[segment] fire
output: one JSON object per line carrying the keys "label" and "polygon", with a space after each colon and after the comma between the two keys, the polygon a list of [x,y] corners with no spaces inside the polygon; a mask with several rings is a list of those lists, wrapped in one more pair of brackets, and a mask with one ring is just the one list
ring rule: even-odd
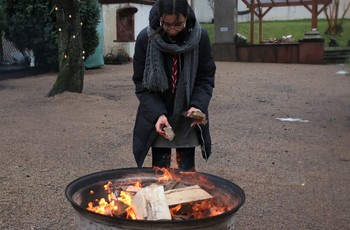
{"label": "fire", "polygon": [[[108,183],[104,185],[104,189],[108,192],[107,198],[108,196],[108,200],[107,202],[105,198],[98,199],[93,202],[89,202],[88,205],[87,210],[103,215],[114,216],[118,215],[120,213],[126,212],[126,217],[130,219],[136,219],[135,213],[134,212],[131,207],[132,199],[132,197],[130,193],[125,191],[121,191],[118,197],[111,189],[111,187],[113,184],[110,180]],[[135,187],[140,187],[140,183],[138,181],[135,185]],[[95,193],[92,189],[89,194],[93,194]]]}
{"label": "fire", "polygon": [[215,216],[223,213],[229,210],[224,210],[227,208],[225,207],[219,207],[210,203],[207,201],[203,201],[203,202],[193,205],[192,210],[198,215],[194,218],[202,218],[206,216]]}
{"label": "fire", "polygon": [[93,202],[90,202],[89,201],[87,210],[101,214],[106,215],[113,216],[113,211],[114,211],[118,210],[118,206],[115,206],[115,202],[113,201],[112,200],[109,204],[103,197],[98,203],[100,205],[96,206],[95,207]]}
{"label": "fire", "polygon": [[112,183],[110,180],[105,186],[104,184],[104,189],[107,191],[111,190],[109,188],[112,184]]}
{"label": "fire", "polygon": [[[97,199],[94,201],[88,203],[87,210],[103,215],[123,217],[134,220],[136,219],[136,215],[132,207],[132,200],[137,191],[142,188],[142,181],[138,179],[134,184],[126,189],[120,190],[122,191],[117,190],[111,181],[104,185],[104,190],[107,191],[107,200],[104,198]],[[233,207],[228,207],[227,200],[219,203],[215,201],[217,199],[213,198],[207,200],[199,201],[176,205],[169,208],[172,219],[190,219],[194,218],[196,219],[219,215],[229,210]],[[155,171],[158,178],[158,184],[166,186],[171,181],[177,183],[182,179],[180,178],[176,178],[175,175],[165,168],[155,168]],[[194,171],[186,174],[186,176],[195,176],[198,178]],[[200,178],[200,181],[206,184],[209,183],[205,178]],[[94,190],[90,190],[91,195],[95,194]],[[210,183],[207,187],[214,187]],[[228,196],[227,199],[231,199]]]}
{"label": "fire", "polygon": [[180,204],[172,208],[170,208],[170,212],[172,216],[176,216],[178,211],[182,208],[182,204],[181,206]]}
{"label": "fire", "polygon": [[132,198],[129,193],[128,193],[124,191],[122,191],[120,195],[120,197],[118,197],[118,201],[119,200],[128,205],[131,206],[132,200]]}
{"label": "fire", "polygon": [[135,214],[133,209],[131,208],[132,204],[132,199],[131,195],[128,192],[122,191],[121,190],[120,197],[118,197],[118,200],[122,201],[124,203],[129,206],[126,208],[127,218],[134,219],[135,221],[136,217],[136,214]]}
{"label": "fire", "polygon": [[184,219],[184,215],[194,219],[198,219],[219,215],[229,210],[228,208],[224,206],[220,206],[220,207],[215,204],[214,204],[212,200],[208,200],[210,201],[205,201],[193,203],[189,203],[184,205],[178,205],[170,209],[171,214],[174,219]]}
{"label": "fire", "polygon": [[168,180],[173,179],[173,176],[170,171],[164,168],[162,168],[154,167],[155,171],[158,176],[158,183],[170,181]]}
{"label": "fire", "polygon": [[141,185],[141,181],[136,181],[135,185],[134,186],[139,188],[143,187]]}

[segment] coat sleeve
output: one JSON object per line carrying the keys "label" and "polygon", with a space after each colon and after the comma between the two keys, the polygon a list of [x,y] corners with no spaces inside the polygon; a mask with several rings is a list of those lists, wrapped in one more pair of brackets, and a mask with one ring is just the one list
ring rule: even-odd
{"label": "coat sleeve", "polygon": [[199,45],[199,60],[196,79],[195,78],[194,88],[191,97],[190,102],[190,106],[198,108],[204,112],[207,113],[209,105],[212,95],[215,84],[215,78],[216,66],[212,54],[211,45],[207,31],[203,28],[201,38]]}
{"label": "coat sleeve", "polygon": [[147,50],[148,40],[147,30],[145,29],[140,32],[137,38],[135,46],[135,51],[133,59],[133,81],[135,85],[135,93],[140,103],[140,109],[146,119],[151,123],[155,123],[159,117],[159,116],[163,114],[168,114],[165,106],[158,93],[156,92],[152,92],[144,88],[142,84],[143,80],[143,74],[145,66],[146,54]]}

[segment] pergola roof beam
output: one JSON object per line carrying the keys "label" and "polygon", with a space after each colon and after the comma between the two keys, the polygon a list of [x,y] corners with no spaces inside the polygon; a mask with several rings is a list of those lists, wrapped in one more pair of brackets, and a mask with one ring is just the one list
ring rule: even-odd
{"label": "pergola roof beam", "polygon": [[[253,2],[253,6],[254,8],[261,7],[278,7],[289,6],[312,5],[312,0],[254,0]],[[320,5],[327,5],[333,2],[331,1],[333,0],[317,0],[317,4]],[[242,0],[248,8],[250,8],[250,2],[246,0]]]}
{"label": "pergola roof beam", "polygon": [[[250,26],[251,24],[250,33],[250,40],[251,44],[254,44],[254,15],[259,18],[259,42],[263,41],[262,40],[262,18],[274,7],[279,7],[300,6],[304,6],[310,13],[311,11],[312,19],[311,28],[317,28],[317,17],[328,5],[332,3],[333,0],[241,0],[246,5],[249,10],[251,15],[250,20]],[[323,5],[321,9],[317,9],[319,5]],[[263,13],[262,8],[267,8]],[[254,9],[258,8],[258,12]]]}

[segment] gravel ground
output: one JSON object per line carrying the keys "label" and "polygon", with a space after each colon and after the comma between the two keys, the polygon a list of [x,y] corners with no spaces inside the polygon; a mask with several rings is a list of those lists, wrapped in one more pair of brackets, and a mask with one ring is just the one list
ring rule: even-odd
{"label": "gravel ground", "polygon": [[[207,163],[197,154],[196,162],[197,170],[219,176],[238,184],[246,193],[246,202],[235,215],[235,229],[325,229],[350,229],[350,76],[334,74],[343,67],[336,65],[312,65],[217,62],[216,86],[210,109],[213,150],[212,156]],[[74,229],[74,211],[64,194],[66,186],[75,179],[94,172],[111,169],[135,167],[131,149],[132,131],[137,103],[131,78],[132,64],[120,65],[107,65],[100,69],[86,70],[84,92],[80,94],[67,92],[50,98],[46,97],[56,78],[56,74],[46,74],[33,77],[0,81],[0,126],[1,159],[0,180],[2,189],[0,197],[1,206],[0,229]],[[301,118],[303,122],[280,121],[276,118]],[[150,167],[149,155],[144,166]]]}

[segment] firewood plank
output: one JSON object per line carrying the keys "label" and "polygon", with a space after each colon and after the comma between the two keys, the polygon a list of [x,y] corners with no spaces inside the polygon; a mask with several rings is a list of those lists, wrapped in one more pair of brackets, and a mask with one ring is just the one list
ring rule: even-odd
{"label": "firewood plank", "polygon": [[174,205],[190,202],[209,199],[214,197],[204,190],[199,186],[198,185],[194,185],[194,186],[185,187],[183,188],[173,189],[166,191],[165,192],[165,197],[167,202],[169,206]]}
{"label": "firewood plank", "polygon": [[142,189],[139,187],[138,187],[131,185],[132,186],[128,186],[125,191],[135,193],[139,191],[140,190]]}
{"label": "firewood plank", "polygon": [[164,187],[156,184],[151,185],[143,188],[137,192],[132,201],[132,207],[136,215],[136,218],[140,220],[171,220],[171,216],[170,212],[165,196],[164,191]]}

